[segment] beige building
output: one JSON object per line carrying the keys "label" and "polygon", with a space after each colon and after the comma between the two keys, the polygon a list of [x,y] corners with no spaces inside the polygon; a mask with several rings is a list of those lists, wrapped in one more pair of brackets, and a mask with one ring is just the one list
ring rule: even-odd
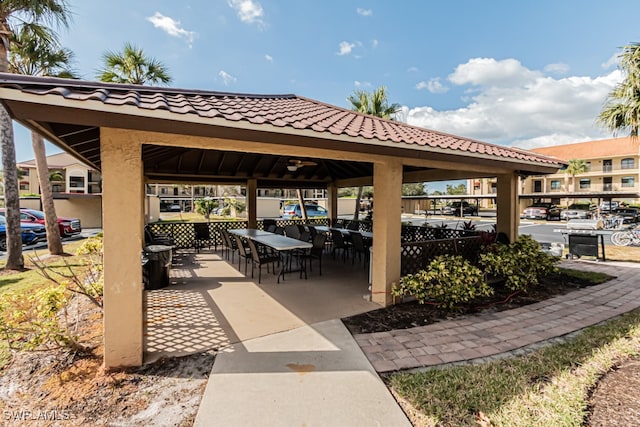
{"label": "beige building", "polygon": [[[565,168],[554,174],[521,177],[518,187],[521,207],[525,207],[535,200],[549,201],[563,206],[569,204],[579,202],[589,202],[597,204],[604,200],[610,200],[635,204],[640,204],[640,140],[626,137],[537,148],[530,151],[567,161],[574,159],[586,161],[588,170],[573,177],[568,174]],[[487,195],[496,194],[496,178],[491,178],[467,180],[467,187],[470,195]],[[486,199],[481,202],[483,207],[491,207],[492,199]]]}
{"label": "beige building", "polygon": [[[99,194],[101,191],[101,174],[94,169],[79,161],[66,152],[47,156],[47,162],[49,169],[49,178],[51,182],[53,193],[88,194]],[[19,189],[21,195],[28,194],[38,194],[40,193],[35,161],[34,160],[18,163],[17,166],[21,173],[19,180]]]}

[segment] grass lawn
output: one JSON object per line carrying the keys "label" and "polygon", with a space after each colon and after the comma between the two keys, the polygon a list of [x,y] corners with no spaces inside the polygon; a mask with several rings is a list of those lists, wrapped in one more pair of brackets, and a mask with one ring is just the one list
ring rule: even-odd
{"label": "grass lawn", "polygon": [[624,359],[640,353],[640,309],[603,324],[589,328],[567,342],[550,346],[529,354],[480,365],[465,366],[431,370],[423,373],[405,373],[390,375],[387,380],[393,392],[402,400],[409,403],[414,425],[429,426],[477,426],[476,418],[481,412],[496,426],[582,426],[587,409],[588,392],[596,385],[599,378]]}

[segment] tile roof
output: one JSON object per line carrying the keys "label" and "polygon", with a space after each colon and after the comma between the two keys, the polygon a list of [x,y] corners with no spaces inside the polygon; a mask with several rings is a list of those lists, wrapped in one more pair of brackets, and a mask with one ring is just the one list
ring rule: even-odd
{"label": "tile roof", "polygon": [[209,119],[222,119],[234,122],[246,122],[258,126],[269,125],[286,130],[304,130],[333,135],[347,142],[351,138],[382,141],[386,145],[402,148],[421,147],[463,155],[468,154],[507,160],[533,163],[545,166],[558,166],[558,161],[541,154],[491,144],[362,114],[314,100],[294,95],[255,95],[116,84],[4,74],[0,74],[0,88],[14,89],[28,95],[57,96],[68,102],[87,103],[85,108],[95,109],[88,101],[95,101],[108,106],[129,106],[148,111],[150,116],[157,112],[164,111],[184,117],[175,119],[189,122],[191,116]]}
{"label": "tile roof", "polygon": [[625,137],[623,138],[618,138],[583,142],[546,147],[542,147],[533,149],[531,151],[563,160],[567,161],[573,159],[588,159],[629,155],[634,156],[640,155],[640,138]]}

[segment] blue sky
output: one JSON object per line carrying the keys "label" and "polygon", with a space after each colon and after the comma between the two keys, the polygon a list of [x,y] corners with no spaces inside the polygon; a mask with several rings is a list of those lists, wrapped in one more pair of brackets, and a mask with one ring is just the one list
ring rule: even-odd
{"label": "blue sky", "polygon": [[[426,1],[272,0],[94,1],[68,0],[74,17],[69,29],[60,31],[62,43],[76,54],[74,67],[85,80],[95,80],[104,51],[120,51],[126,41],[143,48],[146,54],[164,63],[172,76],[174,87],[245,93],[292,93],[350,109],[347,99],[357,88],[370,91],[386,85],[390,101],[403,106],[399,119],[415,125],[494,143],[526,148],[612,137],[597,126],[595,119],[612,87],[622,78],[615,60],[623,45],[640,40],[636,18],[640,15],[640,2],[633,0],[596,1],[592,0],[483,1],[471,0]],[[17,161],[32,159],[28,131],[16,125]],[[60,151],[49,144],[48,155]]]}

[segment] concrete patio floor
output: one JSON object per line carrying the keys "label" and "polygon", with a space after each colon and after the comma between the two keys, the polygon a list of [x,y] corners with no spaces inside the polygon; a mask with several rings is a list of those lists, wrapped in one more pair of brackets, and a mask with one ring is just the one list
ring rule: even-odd
{"label": "concrete patio floor", "polygon": [[328,255],[323,258],[323,275],[319,275],[316,260],[306,280],[299,277],[299,273],[288,273],[278,284],[275,275],[263,268],[261,284],[257,283],[258,270],[252,280],[250,265],[245,278],[243,265],[239,272],[237,255],[233,264],[225,259],[221,252],[206,249],[198,253],[178,250],[171,272],[171,285],[164,288],[145,291],[145,363],[150,363],[162,357],[177,357],[213,349],[220,350],[236,343],[316,323],[348,316],[376,309],[381,306],[368,300],[368,271],[361,262],[354,265],[349,260],[345,263]]}

